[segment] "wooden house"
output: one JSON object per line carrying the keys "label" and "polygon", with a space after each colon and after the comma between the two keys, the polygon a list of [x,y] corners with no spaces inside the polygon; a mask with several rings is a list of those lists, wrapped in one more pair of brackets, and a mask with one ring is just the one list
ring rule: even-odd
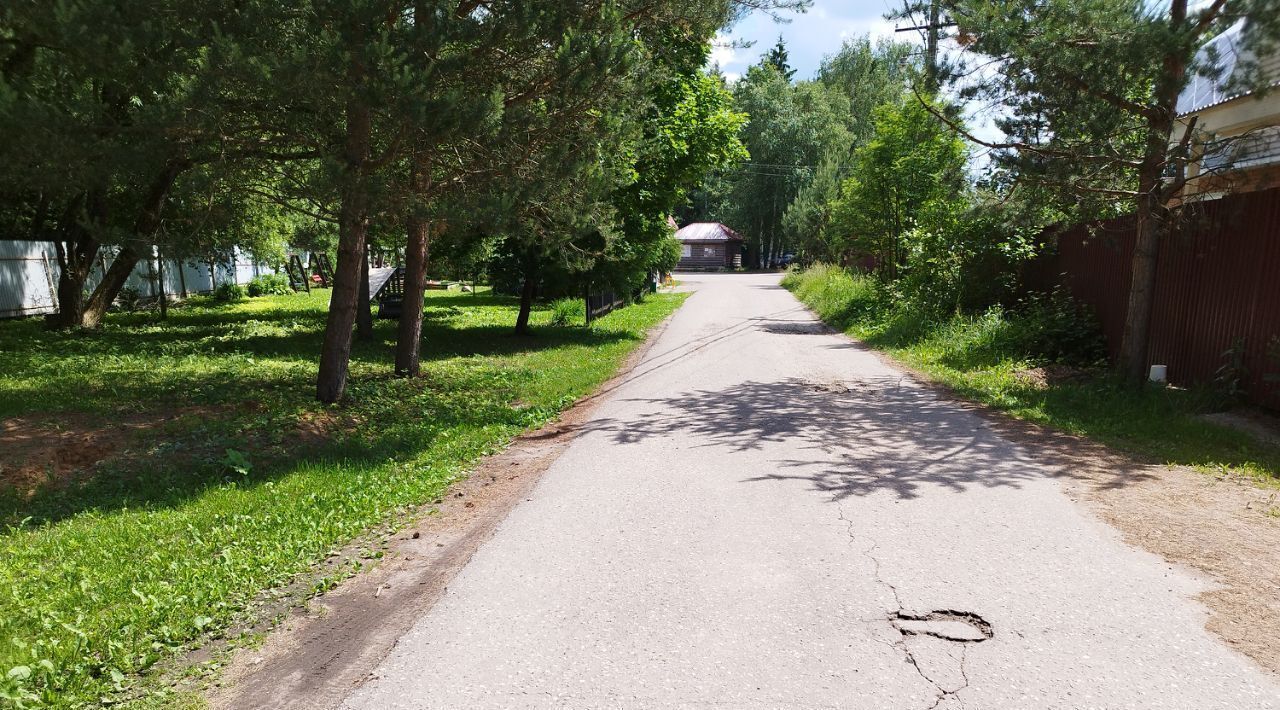
{"label": "wooden house", "polygon": [[681,243],[681,257],[676,268],[680,270],[715,270],[732,269],[741,265],[742,251],[744,240],[742,236],[721,223],[701,222],[688,224],[676,232],[676,237]]}

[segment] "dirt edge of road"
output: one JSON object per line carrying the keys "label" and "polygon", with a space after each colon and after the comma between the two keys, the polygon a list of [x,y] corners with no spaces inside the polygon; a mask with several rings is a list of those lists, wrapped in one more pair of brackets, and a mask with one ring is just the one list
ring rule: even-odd
{"label": "dirt edge of road", "polygon": [[671,316],[650,331],[644,344],[631,354],[611,379],[542,428],[518,436],[504,451],[481,460],[467,478],[451,486],[435,509],[397,532],[377,565],[348,579],[330,592],[288,610],[288,616],[271,631],[261,647],[237,649],[214,685],[204,692],[211,707],[241,710],[257,708],[317,710],[336,707],[356,688],[367,680],[403,634],[444,595],[451,581],[514,508],[527,497],[547,469],[571,443],[602,400],[647,356],[670,322]]}
{"label": "dirt edge of road", "polygon": [[850,337],[855,346],[876,356],[884,364],[907,374],[919,385],[982,418],[995,433],[1030,450],[1053,469],[1067,496],[1119,532],[1123,541],[1206,578],[1210,588],[1197,597],[1206,608],[1206,628],[1265,669],[1280,676],[1280,548],[1280,492],[1239,476],[1203,473],[1190,468],[1149,461],[1110,448],[1100,443],[1011,416],[965,398],[927,375]]}

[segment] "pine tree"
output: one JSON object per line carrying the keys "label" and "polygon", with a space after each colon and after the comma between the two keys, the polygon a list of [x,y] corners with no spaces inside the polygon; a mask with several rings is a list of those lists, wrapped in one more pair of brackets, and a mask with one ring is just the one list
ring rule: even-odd
{"label": "pine tree", "polygon": [[769,50],[762,59],[762,64],[772,66],[788,82],[792,80],[796,72],[789,64],[789,54],[783,38],[780,34],[774,47]]}
{"label": "pine tree", "polygon": [[[69,0],[57,3],[8,3],[0,11],[0,84],[0,135],[0,159],[6,167],[0,175],[0,218],[11,226],[11,233],[54,242],[59,260],[58,314],[49,320],[54,327],[97,326],[136,264],[159,238],[169,199],[180,179],[195,166],[232,160],[261,145],[256,134],[250,140],[245,127],[255,124],[240,102],[231,100],[228,80],[249,53],[266,51],[275,37],[263,31],[262,17],[272,11],[270,3],[172,0],[161,5],[104,3],[88,0]],[[86,302],[83,296],[90,272],[116,246],[113,262]],[[157,16],[185,18],[182,22],[155,22]]]}
{"label": "pine tree", "polygon": [[1136,242],[1119,368],[1134,383],[1144,379],[1159,246],[1179,213],[1172,201],[1186,185],[1182,169],[1198,139],[1194,121],[1178,121],[1177,96],[1195,72],[1212,69],[1196,65],[1197,50],[1211,35],[1245,16],[1253,26],[1250,42],[1273,46],[1280,33],[1280,8],[1275,0],[1217,0],[1193,10],[1187,0],[1151,7],[1122,0],[1008,0],[999,3],[965,1],[950,8],[969,49],[990,63],[987,76],[965,92],[1002,106],[1007,117],[998,122],[1009,138],[1003,143],[973,139],[998,151],[997,160],[1024,187],[1062,194],[1062,202],[1084,202],[1086,216],[1095,216],[1110,203],[1132,208],[1136,225]]}

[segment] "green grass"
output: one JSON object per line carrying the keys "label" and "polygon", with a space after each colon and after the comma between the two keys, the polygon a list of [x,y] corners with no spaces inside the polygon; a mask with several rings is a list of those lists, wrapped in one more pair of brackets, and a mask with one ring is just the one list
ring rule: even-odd
{"label": "green grass", "polygon": [[[498,450],[522,430],[542,424],[606,380],[653,326],[680,305],[683,295],[659,295],[598,320],[592,327],[549,327],[547,310],[535,312],[535,337],[509,336],[517,310],[510,299],[430,291],[424,332],[424,377],[410,382],[389,377],[395,323],[378,320],[374,342],[355,344],[347,401],[330,409],[311,401],[327,290],[220,305],[201,300],[173,310],[163,324],[149,314],[113,314],[99,333],[51,334],[34,321],[0,322],[0,417],[40,417],[105,427],[160,411],[189,412],[182,418],[128,436],[127,454],[78,480],[0,493],[0,705],[76,707],[125,697],[146,669],[251,616],[256,599],[319,565],[332,551],[380,526],[402,522],[434,501],[480,457]],[[303,437],[298,423],[319,417],[333,423],[328,436]]]}
{"label": "green grass", "polygon": [[1187,465],[1206,470],[1240,473],[1271,482],[1280,481],[1280,448],[1260,442],[1251,435],[1205,421],[1200,417],[1214,399],[1210,392],[1160,388],[1136,389],[1124,384],[1104,369],[1084,370],[1081,377],[1042,385],[1027,380],[1025,371],[1049,363],[1019,347],[1029,324],[997,309],[978,316],[958,316],[937,322],[906,309],[886,309],[872,279],[822,265],[806,271],[789,273],[782,283],[826,322],[950,388],[959,395],[1021,418],[1096,440],[1125,451],[1165,463]]}

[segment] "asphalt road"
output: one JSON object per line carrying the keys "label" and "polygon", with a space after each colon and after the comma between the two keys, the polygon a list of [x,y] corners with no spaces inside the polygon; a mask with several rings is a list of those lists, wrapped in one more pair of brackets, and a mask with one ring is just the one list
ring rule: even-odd
{"label": "asphalt road", "polygon": [[771,275],[685,275],[695,292],[621,388],[612,393],[577,439],[377,669],[346,701],[347,708],[609,707],[1086,708],[1280,708],[1280,683],[1204,629],[1205,610],[1192,598],[1209,583],[1133,547],[1067,497],[1032,443],[1006,440],[974,414],[918,385],[844,337],[825,331]]}

